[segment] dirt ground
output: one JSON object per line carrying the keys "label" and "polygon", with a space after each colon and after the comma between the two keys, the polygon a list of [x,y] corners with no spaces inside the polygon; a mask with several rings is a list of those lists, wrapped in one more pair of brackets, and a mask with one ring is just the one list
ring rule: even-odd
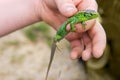
{"label": "dirt ground", "polygon": [[[13,33],[4,37],[0,38],[0,80],[43,80],[45,79],[46,71],[47,69],[50,56],[50,48],[45,41],[41,38],[40,38],[38,42],[34,43],[30,41],[30,40],[25,37],[21,31],[17,31]],[[48,80],[85,80],[85,72],[82,64],[78,63],[78,61],[76,60],[71,60],[69,56],[70,50],[65,46],[63,47],[62,47],[61,51],[56,51],[55,57],[54,58],[53,63],[51,67],[49,76]],[[64,40],[61,45],[67,42]]]}

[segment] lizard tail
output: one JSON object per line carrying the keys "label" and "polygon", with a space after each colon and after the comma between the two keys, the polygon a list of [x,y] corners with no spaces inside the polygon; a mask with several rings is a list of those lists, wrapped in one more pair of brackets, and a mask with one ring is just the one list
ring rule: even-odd
{"label": "lizard tail", "polygon": [[50,68],[50,67],[52,63],[52,61],[54,57],[55,51],[57,46],[56,45],[56,41],[54,40],[52,44],[51,52],[50,61],[49,62],[47,71],[45,80],[47,80]]}

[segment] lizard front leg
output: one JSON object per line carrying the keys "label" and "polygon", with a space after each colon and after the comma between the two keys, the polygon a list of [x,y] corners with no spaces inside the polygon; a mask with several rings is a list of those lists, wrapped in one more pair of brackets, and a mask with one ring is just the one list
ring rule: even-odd
{"label": "lizard front leg", "polygon": [[85,22],[81,22],[83,29],[85,29],[87,24]]}
{"label": "lizard front leg", "polygon": [[73,20],[70,24],[70,30],[71,32],[75,32],[76,30],[75,26],[76,22],[74,21]]}

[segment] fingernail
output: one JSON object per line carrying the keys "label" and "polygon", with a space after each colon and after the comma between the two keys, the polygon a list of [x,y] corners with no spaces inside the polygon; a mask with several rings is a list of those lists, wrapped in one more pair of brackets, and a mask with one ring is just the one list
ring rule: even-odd
{"label": "fingernail", "polygon": [[68,6],[65,10],[67,12],[74,11],[76,9],[72,6]]}
{"label": "fingernail", "polygon": [[63,7],[64,12],[68,13],[72,12],[77,11],[77,10],[74,5],[70,4],[65,4]]}

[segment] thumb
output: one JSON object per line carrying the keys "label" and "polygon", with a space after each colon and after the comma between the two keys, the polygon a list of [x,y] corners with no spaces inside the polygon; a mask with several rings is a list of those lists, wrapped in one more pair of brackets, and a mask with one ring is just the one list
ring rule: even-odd
{"label": "thumb", "polygon": [[69,17],[76,13],[77,12],[77,8],[75,6],[73,1],[71,0],[55,0],[58,8],[61,14],[62,14],[67,17]]}

